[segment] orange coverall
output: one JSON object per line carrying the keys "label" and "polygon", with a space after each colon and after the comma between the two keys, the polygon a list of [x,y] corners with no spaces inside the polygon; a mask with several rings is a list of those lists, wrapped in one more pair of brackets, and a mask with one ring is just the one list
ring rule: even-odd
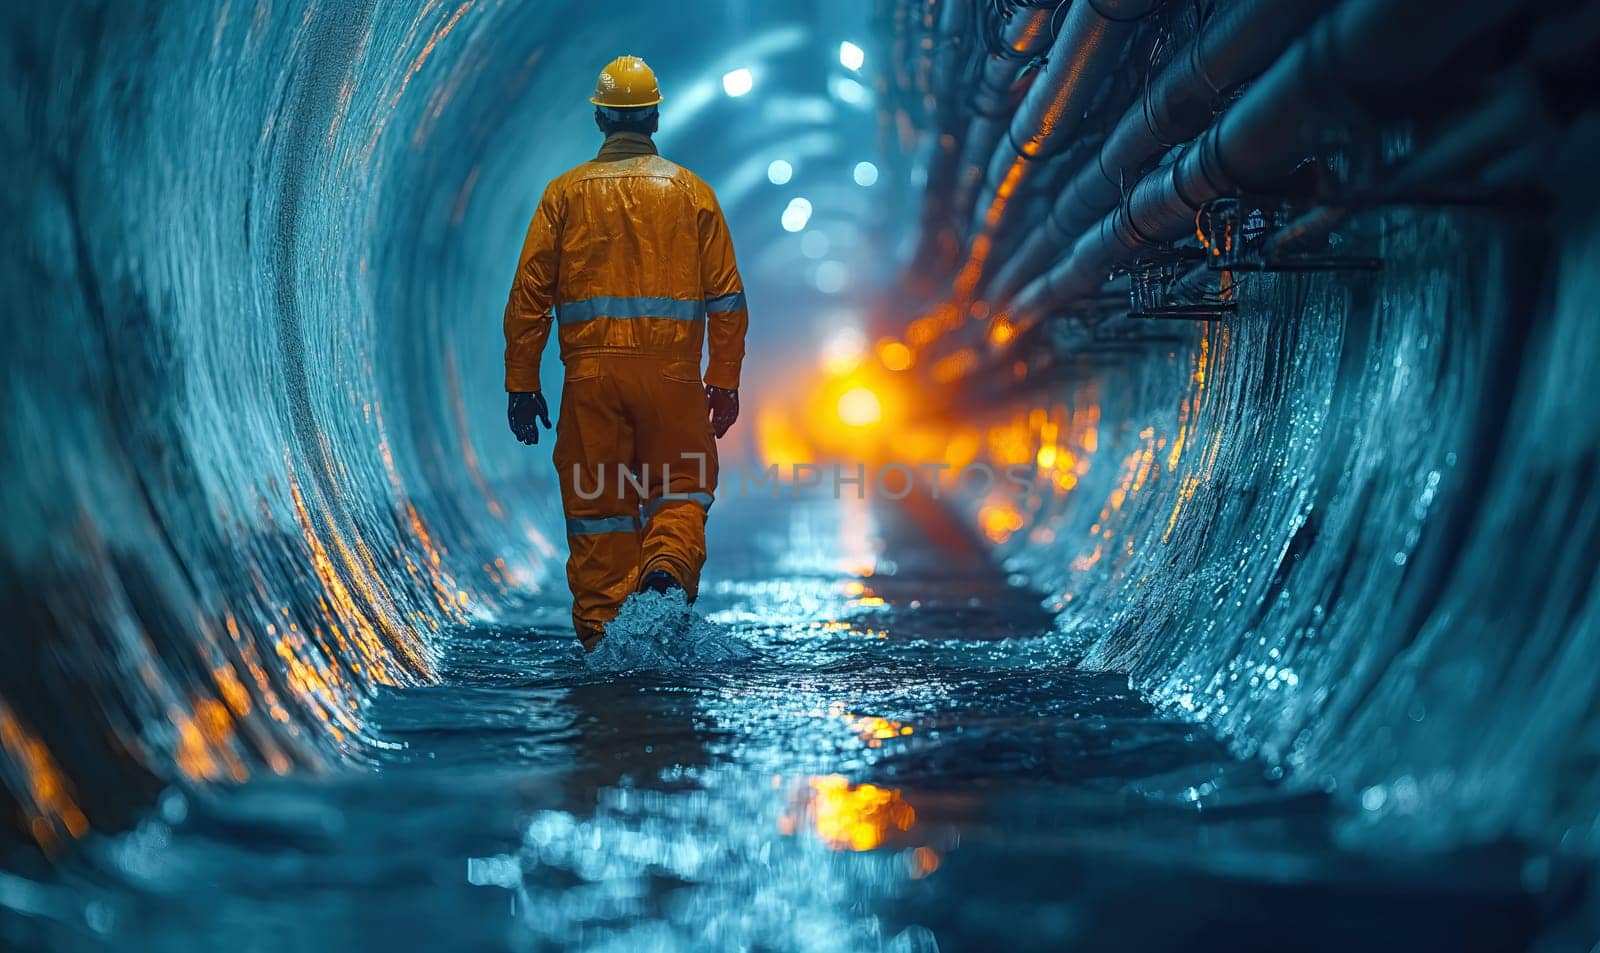
{"label": "orange coverall", "polygon": [[[743,290],[727,225],[712,189],[692,173],[659,156],[650,137],[631,132],[609,135],[598,156],[549,183],[530,225],[504,317],[507,392],[538,392],[540,362],[555,313],[561,358],[566,368],[554,454],[566,519],[570,555],[567,566],[575,629],[591,650],[641,577],[658,568],[668,570],[694,598],[705,557],[705,522],[719,474],[705,385],[737,389],[748,320]],[[702,340],[708,338],[710,355],[701,381]]]}

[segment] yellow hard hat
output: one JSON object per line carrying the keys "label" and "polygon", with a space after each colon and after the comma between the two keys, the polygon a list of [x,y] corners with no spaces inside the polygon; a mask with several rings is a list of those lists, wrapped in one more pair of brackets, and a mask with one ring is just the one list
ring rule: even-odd
{"label": "yellow hard hat", "polygon": [[655,74],[643,60],[634,56],[621,56],[609,63],[602,71],[597,79],[595,93],[590,102],[599,106],[611,108],[638,108],[656,105],[663,101]]}

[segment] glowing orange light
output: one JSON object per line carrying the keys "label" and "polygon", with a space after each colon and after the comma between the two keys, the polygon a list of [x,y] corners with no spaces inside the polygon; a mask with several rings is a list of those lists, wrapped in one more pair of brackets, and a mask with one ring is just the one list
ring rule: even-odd
{"label": "glowing orange light", "polygon": [[845,718],[852,718],[851,727],[861,740],[868,743],[870,747],[880,747],[883,741],[914,734],[914,728],[900,722],[876,716],[864,716],[857,718],[846,714]]}
{"label": "glowing orange light", "polygon": [[802,432],[791,420],[784,409],[774,406],[766,406],[759,411],[757,417],[757,441],[761,458],[765,464],[785,467],[814,459],[815,455],[810,443]]}
{"label": "glowing orange light", "polygon": [[980,507],[979,520],[981,529],[990,540],[997,543],[1003,543],[1009,539],[1013,533],[1022,528],[1025,522],[1022,514],[1008,500],[1000,499]]}
{"label": "glowing orange light", "polygon": [[897,372],[904,371],[911,367],[914,359],[910,348],[899,341],[889,339],[880,344],[878,352],[879,358],[886,369]]}
{"label": "glowing orange light", "polygon": [[23,807],[31,834],[47,852],[56,849],[62,832],[76,838],[88,833],[88,820],[77,805],[71,784],[42,740],[29,732],[0,700],[0,750],[21,773],[20,784],[14,790]]}
{"label": "glowing orange light", "polygon": [[[915,824],[915,810],[902,797],[899,789],[888,789],[869,784],[853,785],[842,775],[829,775],[811,779],[809,809],[812,825],[819,839],[835,850],[868,851],[880,846],[892,828],[907,832]],[[779,828],[794,829],[794,819],[786,816]]]}
{"label": "glowing orange light", "polygon": [[945,448],[944,460],[954,470],[961,470],[975,460],[981,447],[981,438],[975,429],[966,428],[949,435]]}
{"label": "glowing orange light", "polygon": [[837,408],[838,416],[844,424],[854,427],[866,427],[878,423],[882,418],[882,407],[877,395],[868,388],[858,386],[847,391],[839,397]]}
{"label": "glowing orange light", "polygon": [[975,350],[969,347],[960,350],[936,362],[932,368],[933,377],[940,384],[950,384],[964,376],[976,367],[978,362]]}

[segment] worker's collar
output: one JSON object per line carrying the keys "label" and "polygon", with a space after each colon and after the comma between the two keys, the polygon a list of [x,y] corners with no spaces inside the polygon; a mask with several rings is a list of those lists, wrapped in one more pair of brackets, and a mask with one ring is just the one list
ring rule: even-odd
{"label": "worker's collar", "polygon": [[648,155],[657,155],[658,151],[651,137],[645,134],[625,131],[613,133],[607,136],[595,161],[608,162]]}

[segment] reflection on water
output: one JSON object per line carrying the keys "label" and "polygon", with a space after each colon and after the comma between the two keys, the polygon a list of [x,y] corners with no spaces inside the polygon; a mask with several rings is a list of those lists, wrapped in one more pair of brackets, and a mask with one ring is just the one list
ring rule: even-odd
{"label": "reflection on water", "polygon": [[[913,509],[875,511],[864,544],[910,554],[891,574],[762,573],[793,540],[848,536],[860,515],[828,504],[794,505],[728,525],[759,528],[751,541],[724,540],[697,612],[654,594],[630,604],[607,652],[585,657],[569,636],[564,605],[536,603],[510,613],[501,625],[445,633],[438,685],[383,689],[363,713],[382,755],[375,772],[254,779],[234,790],[168,794],[131,834],[86,840],[91,875],[70,890],[14,877],[0,884],[0,940],[166,950],[210,949],[243,941],[265,948],[472,948],[624,950],[807,950],[1168,949],[1202,929],[1240,949],[1351,948],[1380,935],[1420,950],[1473,948],[1467,939],[1515,945],[1538,925],[1536,907],[1566,881],[1545,860],[1535,884],[1520,853],[1384,860],[1343,850],[1333,835],[1340,811],[1324,799],[1291,793],[1268,765],[1239,761],[1193,725],[1159,716],[1117,676],[1081,672],[1038,615],[1030,632],[1013,632],[1031,595],[1007,590],[969,547],[928,541]],[[72,824],[71,805],[39,760],[34,809],[49,823]],[[0,739],[36,752],[2,711]]]}
{"label": "reflection on water", "polygon": [[[915,809],[904,799],[900,790],[880,787],[869,783],[853,784],[844,776],[836,774],[808,779],[800,806],[780,820],[780,831],[791,835],[807,819],[818,838],[835,850],[867,851],[880,847],[892,831],[907,832],[915,823]],[[868,744],[881,744],[881,739],[873,737]]]}

